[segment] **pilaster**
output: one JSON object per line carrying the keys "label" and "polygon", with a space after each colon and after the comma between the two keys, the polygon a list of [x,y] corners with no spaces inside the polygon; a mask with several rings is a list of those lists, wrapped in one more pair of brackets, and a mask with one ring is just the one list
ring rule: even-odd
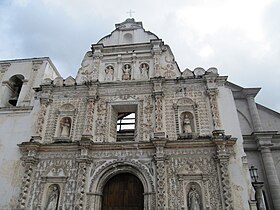
{"label": "pilaster", "polygon": [[218,170],[220,174],[219,178],[220,178],[221,191],[222,201],[222,205],[224,210],[233,210],[232,201],[232,194],[230,186],[230,180],[228,167],[229,165],[229,159],[231,154],[229,146],[230,147],[235,144],[236,140],[235,139],[231,139],[230,136],[224,135],[224,131],[220,130],[216,130],[214,131],[213,132],[213,136],[212,140],[215,145],[216,145],[216,156],[218,164]]}
{"label": "pilaster", "polygon": [[249,109],[249,110],[251,117],[254,129],[254,130],[258,132],[258,131],[262,131],[262,127],[259,114],[257,108],[254,98],[254,96],[255,95],[249,94],[247,95],[246,96],[247,101]]}
{"label": "pilaster", "polygon": [[89,148],[91,144],[91,141],[89,140],[81,140],[80,143],[80,157],[79,157],[75,160],[78,162],[77,183],[75,201],[75,210],[79,210],[85,209],[86,196],[85,189],[87,177],[87,175],[91,161],[91,160],[88,155]]}
{"label": "pilaster", "polygon": [[154,137],[166,138],[165,137],[165,133],[163,115],[163,98],[164,96],[162,88],[162,84],[164,80],[164,78],[160,77],[152,80],[153,82],[153,90],[154,108]]}
{"label": "pilaster", "polygon": [[165,165],[166,156],[164,150],[167,140],[165,139],[152,139],[152,143],[153,143],[156,149],[155,155],[154,156],[154,160],[156,164],[156,189],[156,197],[157,203],[156,205],[158,210],[167,210],[167,196],[166,191],[167,193],[166,186],[166,169]]}
{"label": "pilaster", "polygon": [[24,170],[24,174],[22,182],[22,185],[19,198],[19,204],[18,209],[23,210],[27,209],[27,203],[29,198],[30,200],[30,189],[32,182],[36,166],[37,166],[38,160],[37,156],[37,152],[39,148],[39,144],[37,143],[25,143],[27,144],[23,144],[19,145],[21,150],[24,154],[22,158],[21,159],[23,162]]}

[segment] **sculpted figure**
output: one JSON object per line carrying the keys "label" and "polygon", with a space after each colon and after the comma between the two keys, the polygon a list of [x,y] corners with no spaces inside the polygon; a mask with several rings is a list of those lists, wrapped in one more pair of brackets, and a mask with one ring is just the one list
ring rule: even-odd
{"label": "sculpted figure", "polygon": [[61,132],[60,136],[63,137],[69,137],[70,133],[71,124],[70,119],[69,117],[66,117],[62,119],[60,124],[61,128]]}
{"label": "sculpted figure", "polygon": [[190,120],[188,115],[186,114],[183,120],[183,132],[186,133],[192,133],[191,120]]}
{"label": "sculpted figure", "polygon": [[125,64],[123,68],[123,71],[122,80],[130,80],[131,78],[131,66],[129,64]]}
{"label": "sculpted figure", "polygon": [[194,185],[192,185],[189,193],[188,196],[189,210],[200,210],[200,198],[199,194],[196,189]]}
{"label": "sculpted figure", "polygon": [[110,65],[106,67],[105,70],[105,76],[104,80],[108,81],[112,81],[113,79],[114,70],[112,66]]}
{"label": "sculpted figure", "polygon": [[141,73],[141,78],[144,79],[148,79],[149,77],[149,65],[145,63],[142,63],[140,67]]}
{"label": "sculpted figure", "polygon": [[49,186],[49,194],[48,196],[46,205],[45,210],[58,210],[58,206],[59,194],[59,188],[56,184]]}

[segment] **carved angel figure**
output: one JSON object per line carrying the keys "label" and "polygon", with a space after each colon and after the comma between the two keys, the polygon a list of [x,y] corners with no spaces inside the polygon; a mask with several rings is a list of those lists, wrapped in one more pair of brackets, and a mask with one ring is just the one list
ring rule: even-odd
{"label": "carved angel figure", "polygon": [[129,64],[125,64],[122,70],[123,70],[122,80],[130,80],[131,78],[131,66]]}
{"label": "carved angel figure", "polygon": [[60,194],[59,190],[59,186],[56,184],[54,184],[50,186],[48,192],[49,190],[49,193],[47,199],[45,210],[58,210],[59,192]]}
{"label": "carved angel figure", "polygon": [[189,210],[200,210],[200,198],[199,194],[196,189],[194,185],[192,185],[189,193],[188,196]]}

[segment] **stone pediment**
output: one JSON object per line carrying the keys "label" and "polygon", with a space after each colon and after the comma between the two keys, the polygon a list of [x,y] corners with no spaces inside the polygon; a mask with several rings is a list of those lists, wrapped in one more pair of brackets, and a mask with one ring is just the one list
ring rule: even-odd
{"label": "stone pediment", "polygon": [[115,25],[116,28],[111,34],[104,37],[97,43],[99,44],[103,44],[104,46],[117,45],[129,44],[142,43],[148,43],[153,39],[158,39],[158,37],[154,34],[150,32],[144,30],[143,25],[142,27],[142,22],[137,22],[132,18],[128,18],[123,22]]}

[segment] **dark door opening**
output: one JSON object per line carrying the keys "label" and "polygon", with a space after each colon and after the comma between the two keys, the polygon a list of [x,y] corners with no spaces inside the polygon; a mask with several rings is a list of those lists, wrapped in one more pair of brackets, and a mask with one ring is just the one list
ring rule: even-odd
{"label": "dark door opening", "polygon": [[110,179],[106,184],[103,191],[102,210],[143,210],[144,208],[144,197],[143,195],[144,191],[143,186],[140,180],[135,176],[129,173],[123,173],[115,176]]}

